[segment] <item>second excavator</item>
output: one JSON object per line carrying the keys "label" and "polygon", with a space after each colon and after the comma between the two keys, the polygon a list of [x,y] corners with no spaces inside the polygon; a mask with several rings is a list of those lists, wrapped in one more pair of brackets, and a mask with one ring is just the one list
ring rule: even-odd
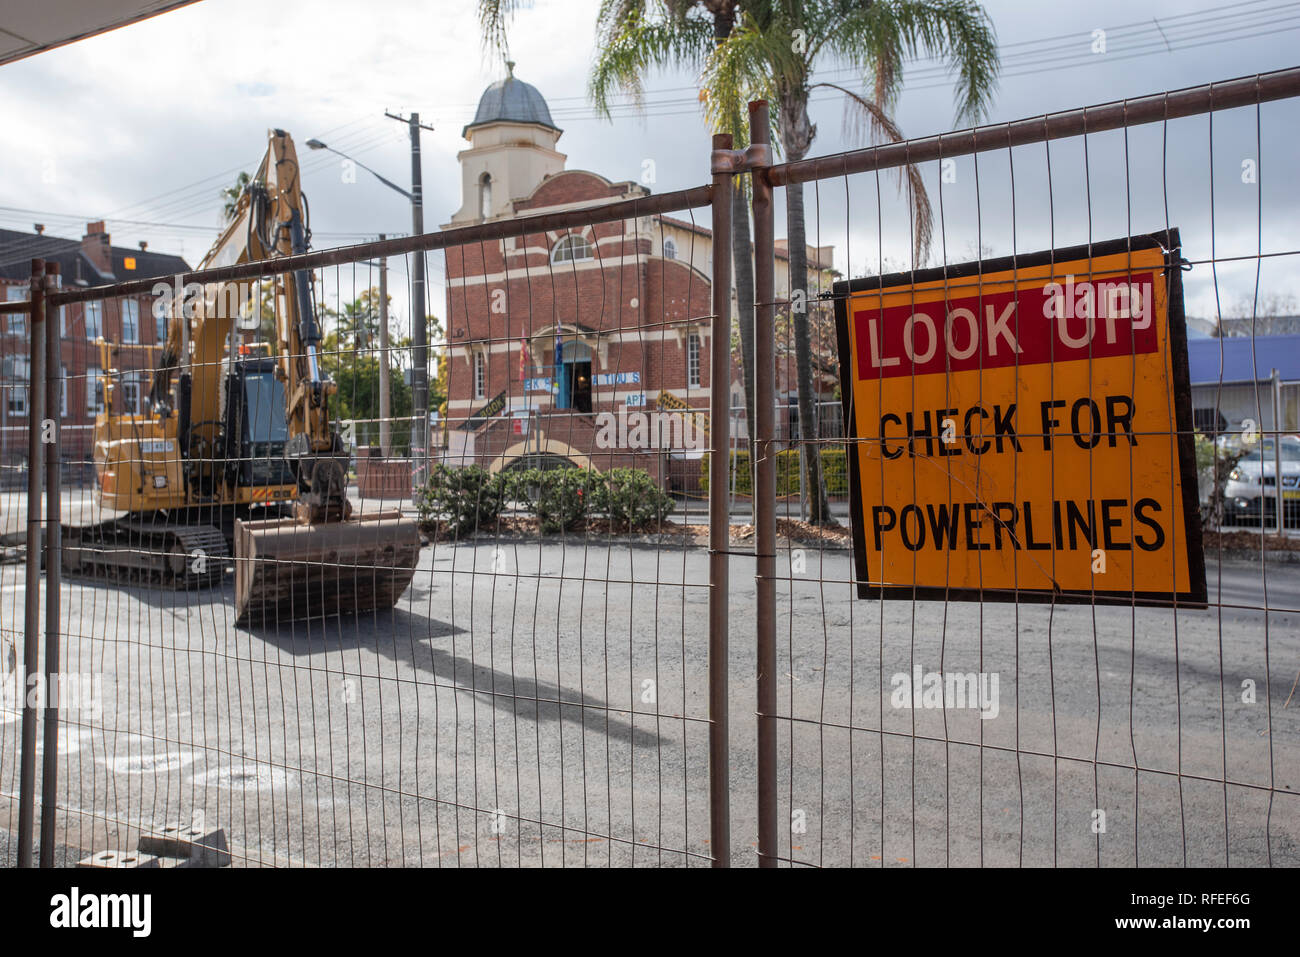
{"label": "second excavator", "polygon": [[[266,627],[295,620],[389,608],[396,604],[413,577],[421,545],[415,523],[396,510],[356,515],[347,496],[348,456],[329,402],[337,387],[322,367],[322,330],[317,318],[312,272],[298,269],[252,280],[238,279],[160,294],[168,313],[168,331],[144,414],[112,414],[116,378],[106,355],[105,411],[96,418],[94,452],[99,504],[126,514],[70,532],[63,549],[64,567],[70,574],[183,588],[216,584],[233,556],[237,624]],[[303,253],[308,249],[307,209],[294,142],[283,130],[271,130],[266,155],[235,207],[232,219],[197,271]],[[274,343],[246,342],[266,311],[274,315]]]}

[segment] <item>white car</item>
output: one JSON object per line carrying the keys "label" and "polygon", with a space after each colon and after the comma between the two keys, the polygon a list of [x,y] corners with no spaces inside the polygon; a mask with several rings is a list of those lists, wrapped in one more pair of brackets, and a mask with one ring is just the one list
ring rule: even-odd
{"label": "white car", "polygon": [[[1229,523],[1259,526],[1262,520],[1266,528],[1276,525],[1277,469],[1273,437],[1265,437],[1255,444],[1255,448],[1242,457],[1230,473],[1224,490],[1226,503],[1225,516]],[[1279,438],[1281,459],[1281,481],[1286,524],[1300,524],[1300,439],[1289,436]]]}

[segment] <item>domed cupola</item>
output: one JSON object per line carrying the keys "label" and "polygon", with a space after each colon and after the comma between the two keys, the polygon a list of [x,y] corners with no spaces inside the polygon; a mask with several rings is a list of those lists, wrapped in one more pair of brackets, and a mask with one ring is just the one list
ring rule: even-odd
{"label": "domed cupola", "polygon": [[473,121],[463,129],[463,135],[468,139],[471,130],[481,126],[501,122],[532,124],[540,125],[557,132],[563,132],[553,123],[546,100],[535,86],[513,77],[514,61],[506,61],[507,76],[493,83],[483,92]]}
{"label": "domed cupola", "polygon": [[513,215],[513,201],[529,195],[546,178],[564,170],[565,156],[555,148],[563,131],[555,125],[544,97],[535,87],[514,77],[514,61],[506,61],[507,76],[491,84],[482,94],[473,121],[463,128],[463,134],[471,146],[457,155],[462,169],[462,206],[447,225],[451,226],[484,221]]}

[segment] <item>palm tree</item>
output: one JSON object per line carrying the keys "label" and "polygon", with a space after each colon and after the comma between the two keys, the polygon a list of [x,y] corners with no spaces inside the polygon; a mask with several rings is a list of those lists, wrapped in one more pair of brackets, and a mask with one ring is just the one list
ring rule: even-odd
{"label": "palm tree", "polygon": [[[812,88],[830,86],[846,94],[850,115],[865,120],[874,140],[900,141],[903,135],[890,117],[902,88],[903,61],[923,54],[946,61],[957,74],[956,122],[976,119],[984,114],[996,82],[998,55],[994,31],[981,5],[972,0],[745,0],[740,24],[711,56],[703,78],[710,115],[718,122],[727,122],[749,98],[769,98],[776,107],[774,124],[784,160],[794,162],[807,156],[817,132],[807,109]],[[793,310],[804,494],[809,519],[815,524],[831,523],[817,444],[817,426],[807,308]],[[795,184],[786,188],[791,293],[808,281],[803,185]],[[918,263],[926,257],[932,229],[930,207],[917,169],[906,170],[914,218],[913,251]],[[865,96],[834,84],[811,82],[814,70],[822,58],[846,64],[862,75]]]}
{"label": "palm tree", "polygon": [[238,208],[238,203],[242,195],[251,183],[251,175],[246,172],[240,172],[233,185],[222,189],[221,193],[224,203],[224,223],[230,223],[234,218]]}
{"label": "palm tree", "polygon": [[[743,0],[603,0],[596,20],[600,46],[589,82],[589,94],[598,112],[610,119],[611,98],[618,92],[628,93],[639,105],[644,75],[656,68],[687,68],[699,73],[717,47],[729,37],[739,15]],[[754,417],[754,278],[748,202],[744,189],[733,190],[732,239],[733,274],[739,314],[738,323],[747,422],[752,433]],[[520,5],[519,0],[478,0],[484,44],[501,53],[507,53],[506,23]],[[733,111],[717,128],[732,133],[737,149],[747,143],[744,103],[733,103]]]}
{"label": "palm tree", "polygon": [[[729,38],[740,13],[741,0],[604,0],[597,19],[601,43],[589,82],[589,94],[598,111],[610,119],[610,99],[618,90],[629,94],[639,104],[644,74],[655,68],[687,68],[699,73],[714,53]],[[752,461],[752,430],[755,419],[754,346],[754,275],[748,201],[744,177],[737,177],[742,188],[733,190],[731,251],[738,312],[738,326],[746,415]],[[715,124],[718,129],[731,133],[736,149],[748,144],[744,104],[732,100],[729,113]]]}

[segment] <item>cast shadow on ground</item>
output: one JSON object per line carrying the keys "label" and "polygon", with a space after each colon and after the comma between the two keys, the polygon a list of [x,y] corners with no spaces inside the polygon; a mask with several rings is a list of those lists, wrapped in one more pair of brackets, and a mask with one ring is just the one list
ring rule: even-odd
{"label": "cast shadow on ground", "polygon": [[[339,616],[288,623],[274,627],[240,629],[294,656],[369,648],[381,656],[426,673],[441,685],[454,685],[504,714],[541,723],[582,722],[586,729],[638,747],[658,747],[665,743],[659,735],[611,713],[603,701],[528,675],[515,675],[450,651],[437,641],[468,633],[461,627],[398,608],[390,610],[367,612],[350,618]],[[648,714],[641,719],[646,725],[655,719]]]}

